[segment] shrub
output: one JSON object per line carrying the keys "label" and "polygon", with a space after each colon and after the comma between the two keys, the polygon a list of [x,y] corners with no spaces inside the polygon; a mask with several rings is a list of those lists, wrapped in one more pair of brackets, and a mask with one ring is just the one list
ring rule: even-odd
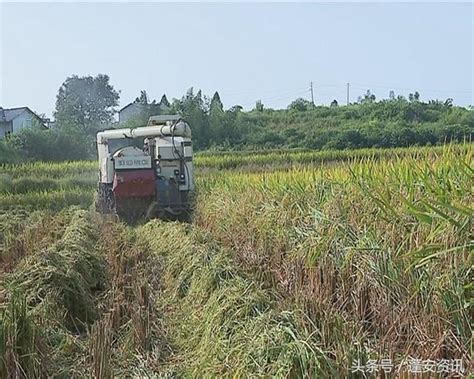
{"label": "shrub", "polygon": [[93,137],[81,133],[72,129],[49,130],[27,129],[10,138],[8,142],[8,147],[13,150],[24,159],[30,159],[46,161],[53,161],[90,159],[95,157],[95,147]]}

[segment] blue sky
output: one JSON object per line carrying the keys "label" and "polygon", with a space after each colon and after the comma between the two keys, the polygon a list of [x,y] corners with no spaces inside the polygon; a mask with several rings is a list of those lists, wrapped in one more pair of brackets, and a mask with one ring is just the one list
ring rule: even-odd
{"label": "blue sky", "polygon": [[108,74],[114,87],[121,91],[120,105],[124,106],[145,89],[150,97],[158,100],[164,92],[170,98],[182,96],[189,87],[200,88],[209,95],[218,90],[226,108],[238,103],[250,109],[258,98],[266,105],[275,108],[285,107],[296,97],[309,98],[309,81],[314,82],[316,104],[329,104],[333,98],[345,104],[347,82],[351,83],[351,102],[369,88],[378,98],[387,97],[391,88],[399,95],[419,90],[423,99],[453,97],[457,104],[465,105],[474,104],[473,51],[473,7],[471,3],[255,3],[0,3],[0,105],[7,107],[27,105],[39,113],[52,114],[58,88],[68,75]]}

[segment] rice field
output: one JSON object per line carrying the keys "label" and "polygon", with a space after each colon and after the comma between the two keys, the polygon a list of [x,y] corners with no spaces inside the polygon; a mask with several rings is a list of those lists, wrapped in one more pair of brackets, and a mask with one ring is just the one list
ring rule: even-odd
{"label": "rice field", "polygon": [[[472,351],[473,345],[474,150],[472,144],[428,148],[319,152],[297,150],[244,153],[201,154],[196,157],[197,175],[196,207],[191,224],[154,220],[145,224],[129,226],[116,219],[104,219],[95,214],[92,205],[97,177],[96,162],[35,163],[0,166],[0,377],[22,378],[39,377],[280,377],[301,378],[424,377],[469,376],[473,369]],[[424,363],[425,374],[413,372],[412,362]]]}

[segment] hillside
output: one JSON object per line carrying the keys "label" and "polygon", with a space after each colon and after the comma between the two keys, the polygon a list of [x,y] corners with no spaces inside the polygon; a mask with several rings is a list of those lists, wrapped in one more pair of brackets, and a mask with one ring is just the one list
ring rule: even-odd
{"label": "hillside", "polygon": [[[370,148],[385,148],[436,145],[452,142],[472,141],[474,134],[474,111],[453,105],[451,100],[422,102],[415,99],[407,100],[402,97],[390,100],[375,101],[368,99],[346,106],[314,106],[302,99],[298,99],[282,110],[267,109],[261,104],[251,111],[245,112],[237,105],[224,110],[217,91],[211,101],[199,91],[195,94],[192,89],[180,99],[174,99],[166,113],[181,114],[192,127],[195,151],[227,151],[299,148],[315,150],[336,150]],[[49,131],[26,131],[0,142],[0,162],[17,162],[27,160],[50,160],[54,161],[86,159],[95,159],[95,131],[109,127],[132,127],[143,124],[143,119],[118,125],[107,125],[91,124],[85,127],[66,122]]]}

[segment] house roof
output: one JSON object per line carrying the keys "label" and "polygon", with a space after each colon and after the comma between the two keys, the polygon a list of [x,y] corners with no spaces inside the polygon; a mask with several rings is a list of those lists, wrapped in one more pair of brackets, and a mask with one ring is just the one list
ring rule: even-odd
{"label": "house roof", "polygon": [[119,110],[119,113],[126,109],[127,108],[131,106],[134,106],[140,108],[145,108],[143,109],[149,108],[149,107],[154,104],[142,104],[133,102],[128,104]]}
{"label": "house roof", "polygon": [[0,108],[0,122],[9,122],[20,115],[25,112],[28,112],[34,116],[40,123],[40,124],[44,126],[44,123],[42,119],[37,114],[27,107],[20,107],[5,109],[1,107]]}
{"label": "house roof", "polygon": [[121,112],[125,109],[134,104],[135,103],[130,103],[128,104],[119,110],[119,112]]}

